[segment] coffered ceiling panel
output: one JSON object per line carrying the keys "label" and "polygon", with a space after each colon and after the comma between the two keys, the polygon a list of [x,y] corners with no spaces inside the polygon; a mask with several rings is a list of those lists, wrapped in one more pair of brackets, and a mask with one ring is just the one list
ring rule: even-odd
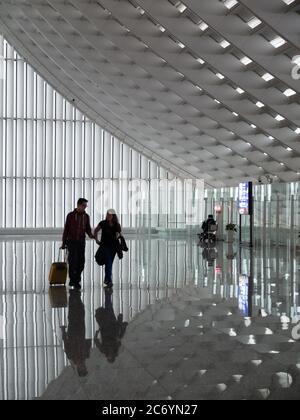
{"label": "coffered ceiling panel", "polygon": [[241,181],[254,180],[267,175],[276,181],[295,181],[300,179],[300,1],[294,0],[164,0],[0,0],[0,28],[4,35],[42,76],[69,100],[74,100],[78,108],[118,138],[180,177],[203,178],[208,187],[235,186]]}

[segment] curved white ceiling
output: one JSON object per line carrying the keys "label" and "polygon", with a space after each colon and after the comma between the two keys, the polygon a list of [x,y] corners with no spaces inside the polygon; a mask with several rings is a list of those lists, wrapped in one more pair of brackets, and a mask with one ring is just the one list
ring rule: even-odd
{"label": "curved white ceiling", "polygon": [[[74,98],[78,107],[90,117],[119,138],[180,176],[203,178],[209,186],[236,185],[241,180],[257,180],[259,176],[270,176],[280,181],[300,180],[300,4],[299,0],[186,0],[182,2],[175,0],[0,0],[0,27],[7,38],[42,76],[68,99]],[[299,69],[292,59],[299,60]]]}

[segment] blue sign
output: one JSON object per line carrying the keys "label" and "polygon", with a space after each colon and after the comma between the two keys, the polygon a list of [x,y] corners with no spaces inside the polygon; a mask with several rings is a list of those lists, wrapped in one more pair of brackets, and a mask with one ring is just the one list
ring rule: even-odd
{"label": "blue sign", "polygon": [[251,183],[249,182],[239,183],[239,213],[242,215],[250,215],[251,211],[251,202],[252,196],[251,198],[252,193],[251,188]]}
{"label": "blue sign", "polygon": [[239,308],[243,315],[247,317],[249,314],[249,277],[244,275],[240,275],[239,280],[239,290],[238,294]]}

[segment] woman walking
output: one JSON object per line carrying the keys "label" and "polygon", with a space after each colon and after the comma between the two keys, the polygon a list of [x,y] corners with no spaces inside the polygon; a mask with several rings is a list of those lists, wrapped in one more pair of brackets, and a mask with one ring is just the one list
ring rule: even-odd
{"label": "woman walking", "polygon": [[[94,232],[94,236],[96,240],[97,244],[101,246],[101,253],[103,256],[105,263],[105,278],[104,282],[106,287],[112,287],[112,268],[115,257],[117,252],[119,248],[119,238],[121,234],[121,227],[115,210],[111,209],[107,211],[106,219],[100,222],[96,228]],[[96,237],[101,230],[101,240],[99,241]]]}

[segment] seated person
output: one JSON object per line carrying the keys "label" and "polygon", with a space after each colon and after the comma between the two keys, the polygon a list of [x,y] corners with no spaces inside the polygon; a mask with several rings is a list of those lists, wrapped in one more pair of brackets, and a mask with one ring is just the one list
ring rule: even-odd
{"label": "seated person", "polygon": [[215,222],[213,215],[208,215],[208,219],[202,223],[202,229],[206,234],[209,230],[209,226],[210,224],[214,225],[216,224],[216,220]]}
{"label": "seated person", "polygon": [[[208,240],[212,242],[214,242],[216,241],[216,237],[217,225],[215,220],[214,219],[213,215],[209,215],[207,220],[202,223],[202,228],[203,232],[200,234],[198,234],[199,238],[201,243],[205,242]],[[212,226],[216,227],[214,228],[216,229],[211,229]]]}

